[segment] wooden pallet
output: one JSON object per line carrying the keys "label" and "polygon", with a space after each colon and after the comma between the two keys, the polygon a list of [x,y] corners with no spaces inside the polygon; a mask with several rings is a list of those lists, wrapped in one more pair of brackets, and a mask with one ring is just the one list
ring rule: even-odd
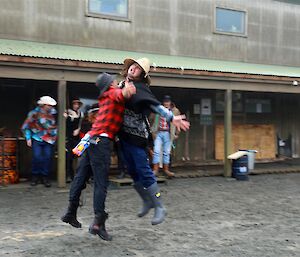
{"label": "wooden pallet", "polygon": [[[111,186],[116,187],[131,186],[133,184],[133,180],[130,178],[123,178],[121,179],[115,178],[111,177],[113,178],[109,178],[109,182]],[[157,179],[157,183],[162,183],[166,184],[167,182],[167,178],[162,177],[158,177]]]}
{"label": "wooden pallet", "polygon": [[205,170],[195,170],[197,171],[192,171],[176,172],[175,174],[175,178],[193,178],[202,177],[217,176],[222,175],[222,171],[216,170],[207,171]]}

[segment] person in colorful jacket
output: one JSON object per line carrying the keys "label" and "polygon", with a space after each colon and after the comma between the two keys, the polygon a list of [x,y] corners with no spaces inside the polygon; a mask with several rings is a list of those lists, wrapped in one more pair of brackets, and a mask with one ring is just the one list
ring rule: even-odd
{"label": "person in colorful jacket", "polygon": [[32,180],[31,185],[36,186],[40,179],[46,187],[50,187],[51,185],[49,181],[49,175],[53,153],[53,147],[57,139],[57,129],[55,116],[57,112],[54,107],[57,104],[55,100],[49,96],[42,96],[37,102],[38,106],[34,110],[30,111],[28,115],[21,128],[26,140],[28,146],[32,148]]}

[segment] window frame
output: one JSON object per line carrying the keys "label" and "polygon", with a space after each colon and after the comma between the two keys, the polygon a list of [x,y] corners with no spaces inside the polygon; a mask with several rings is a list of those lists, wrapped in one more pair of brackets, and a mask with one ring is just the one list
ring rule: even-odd
{"label": "window frame", "polygon": [[[242,91],[234,91],[232,94],[232,113],[236,115],[239,114],[243,114],[245,111],[245,97]],[[223,114],[225,111],[225,93],[222,91],[217,91],[215,94],[215,108],[215,113],[219,114]],[[238,104],[240,104],[240,108],[238,108]],[[221,104],[221,106],[218,106],[218,104]]]}
{"label": "window frame", "polygon": [[127,17],[125,17],[114,15],[105,14],[97,13],[89,11],[89,4],[90,0],[86,0],[85,16],[90,17],[103,19],[107,19],[121,21],[131,22],[130,15],[130,0],[127,0]]}
{"label": "window frame", "polygon": [[[214,11],[213,27],[213,32],[216,34],[226,35],[233,36],[244,37],[248,37],[248,11],[244,9],[229,7],[225,6],[215,5],[214,8],[213,13]],[[243,12],[245,14],[244,17],[244,33],[235,32],[231,32],[221,31],[217,30],[217,11],[218,7],[219,9],[223,9],[231,11]]]}
{"label": "window frame", "polygon": [[[245,113],[250,115],[253,114],[272,114],[273,112],[272,100],[271,98],[257,97],[253,96],[251,97],[247,97],[245,100]],[[259,112],[257,110],[257,105],[260,104],[262,109],[263,105],[264,104],[268,105],[270,109],[268,111],[264,110],[266,111],[263,111],[263,108],[261,112]],[[252,111],[251,109],[247,109],[249,108],[249,104],[255,104],[256,111]]]}

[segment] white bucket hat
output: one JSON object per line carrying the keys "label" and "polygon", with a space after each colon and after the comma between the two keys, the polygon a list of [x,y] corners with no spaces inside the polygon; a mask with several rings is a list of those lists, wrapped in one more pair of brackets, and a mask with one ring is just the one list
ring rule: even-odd
{"label": "white bucket hat", "polygon": [[42,96],[37,102],[37,104],[42,105],[48,105],[55,106],[57,103],[52,97],[48,96]]}
{"label": "white bucket hat", "polygon": [[145,73],[145,76],[144,76],[147,80],[147,81],[150,86],[151,80],[149,75],[150,67],[151,63],[149,59],[144,57],[136,60],[131,58],[126,58],[124,61],[124,69],[127,70],[128,70],[131,65],[135,63],[136,63],[142,68]]}

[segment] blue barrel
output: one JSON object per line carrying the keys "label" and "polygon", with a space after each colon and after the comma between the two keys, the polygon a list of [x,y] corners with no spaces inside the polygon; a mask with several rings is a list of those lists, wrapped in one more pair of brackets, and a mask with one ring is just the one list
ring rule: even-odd
{"label": "blue barrel", "polygon": [[246,155],[243,156],[237,159],[232,161],[232,177],[237,179],[238,180],[248,180],[248,156]]}

